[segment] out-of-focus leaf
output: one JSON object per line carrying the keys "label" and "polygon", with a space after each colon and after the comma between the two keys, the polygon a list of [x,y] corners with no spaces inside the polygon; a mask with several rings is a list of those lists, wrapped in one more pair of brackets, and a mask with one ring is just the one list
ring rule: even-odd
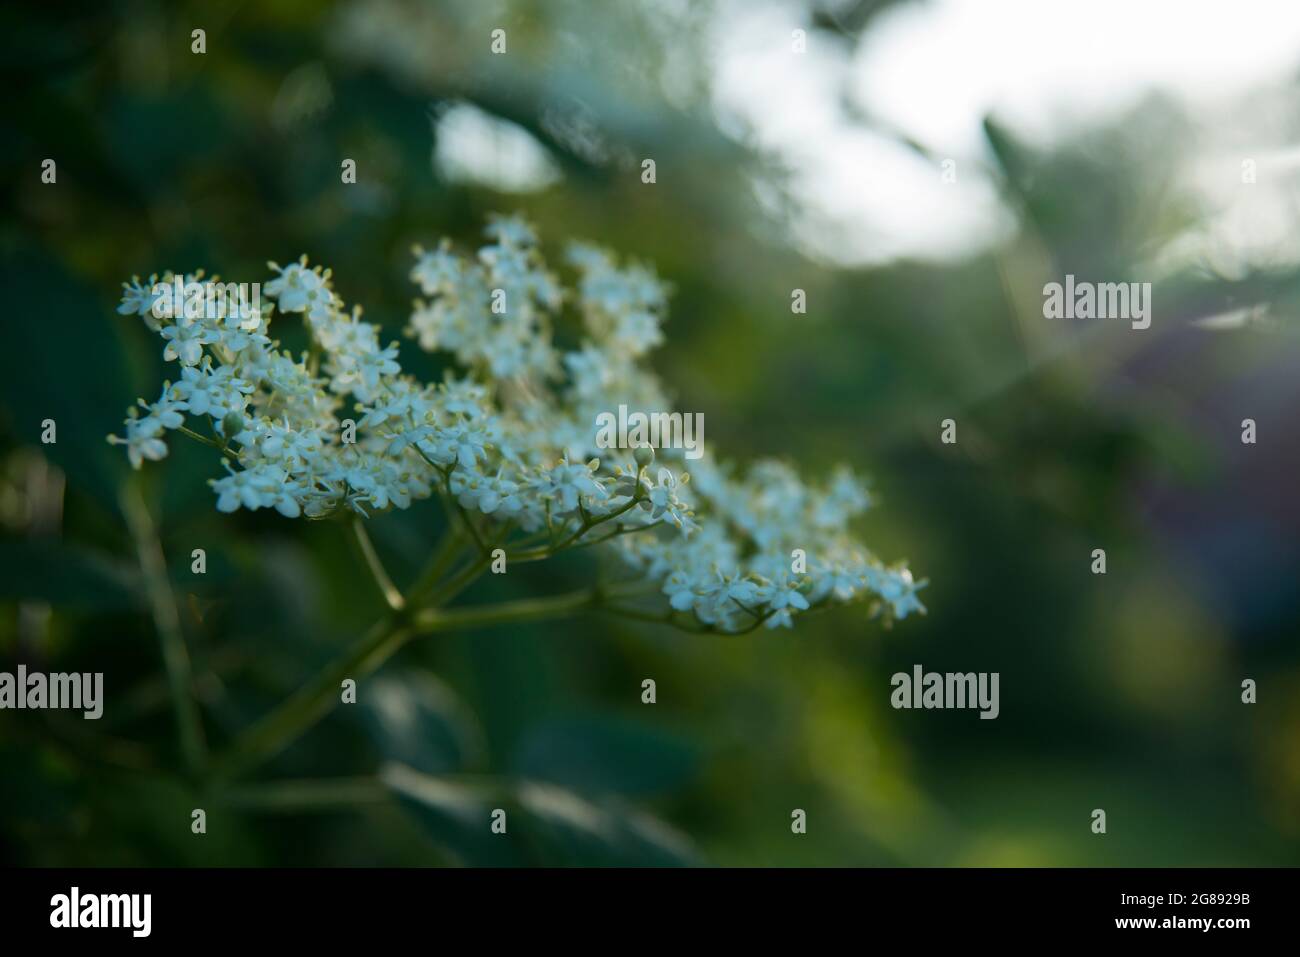
{"label": "out-of-focus leaf", "polygon": [[551,785],[528,783],[520,786],[515,794],[524,812],[525,840],[531,847],[539,863],[573,866],[683,866],[698,862],[688,841],[656,817],[617,805],[595,805],[564,789]]}
{"label": "out-of-focus leaf", "polygon": [[138,576],[134,568],[97,553],[52,542],[0,542],[0,599],[39,599],[64,608],[103,611],[134,608],[141,604]]}
{"label": "out-of-focus leaf", "polygon": [[[533,864],[556,866],[686,866],[698,861],[688,841],[663,823],[646,814],[615,805],[597,805],[554,785],[525,782],[508,785],[496,782],[469,782],[426,776],[402,765],[386,765],[380,776],[425,828],[433,840],[466,864],[506,866]],[[506,833],[492,832],[493,812],[499,808],[506,812]]]}
{"label": "out-of-focus leaf", "polygon": [[683,786],[696,773],[700,751],[692,742],[670,732],[636,722],[615,718],[594,716],[589,718],[573,718],[546,722],[526,734],[516,749],[512,763],[513,772],[523,778],[543,780],[573,788],[581,793],[600,793],[647,794],[671,792]]}
{"label": "out-of-focus leaf", "polygon": [[[204,805],[196,793],[170,775],[138,773],[123,778],[111,789],[95,790],[91,796],[97,820],[103,821],[110,833],[103,836],[97,854],[85,857],[90,865],[144,866],[152,861],[164,866],[203,867],[229,866],[240,861],[258,866],[260,850],[253,839],[253,820],[248,816],[209,802]],[[208,829],[221,835],[221,841],[207,842],[196,840],[190,828],[192,810],[197,807],[204,807]]]}
{"label": "out-of-focus leaf", "polygon": [[483,752],[482,735],[473,717],[452,689],[428,673],[410,673],[397,676],[386,676],[367,682],[359,697],[363,707],[362,714],[377,746],[385,757],[428,774],[435,774],[466,769],[478,761]]}
{"label": "out-of-focus leaf", "polygon": [[[381,779],[425,830],[433,842],[469,866],[519,866],[529,863],[524,849],[520,845],[519,834],[510,834],[509,819],[513,806],[503,790],[489,783],[470,783],[425,775],[404,765],[393,763],[381,769]],[[493,808],[507,808],[507,834],[493,834],[490,826]]]}
{"label": "out-of-focus leaf", "polygon": [[[122,318],[114,312],[112,304],[74,277],[56,260],[39,248],[25,246],[0,260],[0,277],[8,295],[5,345],[0,350],[0,406],[19,441],[38,447],[64,470],[71,482],[93,492],[104,505],[115,505],[117,481],[128,469],[124,455],[105,441],[108,433],[120,431],[126,409],[136,396],[127,384],[126,363],[113,325]],[[44,420],[56,423],[56,442],[40,446]]]}

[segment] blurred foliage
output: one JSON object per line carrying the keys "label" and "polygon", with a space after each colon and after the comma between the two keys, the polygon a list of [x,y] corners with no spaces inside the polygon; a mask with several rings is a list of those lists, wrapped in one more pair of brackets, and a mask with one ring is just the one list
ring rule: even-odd
{"label": "blurred foliage", "polygon": [[[228,4],[105,2],[82,9],[7,6],[0,18],[8,86],[0,194],[6,320],[0,363],[0,666],[104,672],[108,707],[98,723],[71,713],[0,712],[0,856],[18,864],[917,864],[1300,864],[1300,529],[1295,328],[1206,333],[1190,320],[1265,301],[1287,316],[1298,299],[1295,271],[1174,275],[1156,291],[1178,314],[1145,337],[1095,325],[1044,330],[1040,285],[1060,271],[1119,280],[1199,211],[1176,195],[1160,202],[1164,151],[1186,148],[1175,108],[1148,102],[1122,124],[1044,153],[988,121],[989,157],[1021,228],[1005,245],[961,261],[841,270],[803,258],[753,187],[781,188],[781,165],[720,131],[707,98],[706,5],[364,1],[359,3]],[[535,220],[545,241],[582,236],[655,266],[676,288],[659,370],[730,457],[784,456],[815,472],[843,459],[872,474],[882,505],[863,525],[867,541],[929,577],[929,617],[883,632],[852,610],[811,620],[792,631],[721,641],[594,619],[443,635],[411,645],[290,749],[230,793],[201,792],[182,773],[169,692],[120,496],[134,481],[155,514],[194,669],[193,694],[214,752],[303,683],[380,613],[380,602],[340,529],[253,514],[217,515],[205,480],[219,468],[207,449],[174,442],[171,458],[134,476],[104,438],[163,370],[155,340],[114,313],[121,280],[173,267],[252,277],[303,252],[334,268],[339,291],[395,334],[409,309],[408,254],[413,241],[476,240],[489,211],[514,209]],[[513,195],[448,179],[433,160],[441,111],[464,102],[525,129],[550,153],[561,179],[541,192]],[[1001,718],[888,708],[889,675],[919,662],[932,670],[1001,672]],[[409,582],[443,526],[435,504],[376,519],[373,537],[399,583]],[[590,555],[529,567],[476,587],[470,600],[550,594],[590,579]],[[796,16],[849,44],[887,3],[816,4]],[[508,840],[485,830],[493,807],[510,809]],[[429,377],[439,360],[405,349],[407,369]],[[1092,808],[1107,809],[1111,833],[1098,839],[1087,828]],[[488,33],[507,27],[511,55],[490,56]],[[789,289],[809,290],[810,315],[790,316]],[[939,445],[939,419],[959,419],[958,446]],[[1240,446],[1239,421],[1259,420],[1261,445]],[[1109,575],[1088,574],[1091,548],[1108,549]],[[340,187],[339,160],[356,158],[360,183]],[[190,808],[208,808],[207,837],[190,834]],[[58,188],[40,185],[43,158],[58,158]],[[637,164],[654,155],[659,184],[644,188]],[[1259,705],[1240,704],[1242,678],[1259,681]],[[207,549],[208,574],[190,575],[189,553]],[[790,834],[791,809],[808,811],[808,834]],[[207,29],[207,54],[190,54],[192,28]],[[658,704],[640,704],[643,678],[657,680]],[[58,444],[39,444],[45,418],[58,421]]]}

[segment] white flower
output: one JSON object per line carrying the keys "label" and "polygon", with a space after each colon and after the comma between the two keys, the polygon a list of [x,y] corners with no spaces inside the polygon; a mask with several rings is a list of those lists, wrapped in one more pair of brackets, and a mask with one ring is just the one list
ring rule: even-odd
{"label": "white flower", "polygon": [[[656,471],[638,467],[631,451],[596,449],[596,415],[610,407],[672,408],[667,395],[643,358],[662,342],[667,288],[647,267],[621,265],[608,253],[584,245],[570,248],[576,288],[567,291],[545,265],[532,227],[516,217],[500,217],[487,226],[489,241],[475,256],[461,256],[445,241],[432,251],[417,250],[411,276],[430,301],[416,301],[406,328],[424,350],[444,349],[459,366],[435,386],[403,373],[397,344],[382,346],[381,330],[335,294],[329,270],[309,266],[305,257],[276,271],[263,290],[276,303],[238,315],[161,320],[153,315],[155,278],[125,284],[119,313],[137,316],[165,341],[164,357],[181,369],[153,405],[141,401],[112,443],[125,446],[132,467],[167,456],[166,431],[183,427],[187,415],[209,419],[194,428],[226,440],[227,474],[212,482],[219,511],[272,508],[289,517],[404,509],[448,483],[455,499],[490,540],[529,549],[595,542],[660,592],[665,611],[691,615],[721,632],[787,626],[818,604],[875,599],[892,619],[924,610],[916,594],[923,587],[903,565],[884,566],[854,536],[849,523],[872,503],[864,486],[843,468],[824,485],[808,485],[787,462],[764,461],[744,472],[706,460],[693,463],[688,495],[682,451],[663,448]],[[311,352],[294,357],[270,336],[272,319],[297,312],[311,339]],[[557,352],[551,334],[569,300],[582,320],[567,336],[580,342],[578,352]],[[793,573],[790,558],[802,549],[807,572]],[[197,272],[180,277],[186,288],[203,277]],[[537,546],[542,531],[551,546]]]}
{"label": "white flower", "polygon": [[887,571],[878,575],[878,594],[890,603],[893,616],[901,620],[914,611],[925,612],[924,607],[916,596],[916,592],[925,586],[925,582],[915,583],[909,570],[905,568],[893,572]]}
{"label": "white flower", "polygon": [[165,390],[159,400],[151,405],[141,404],[148,409],[150,417],[156,419],[165,429],[177,429],[184,423],[183,405],[175,401],[173,397],[169,394],[170,390]]}
{"label": "white flower", "polygon": [[170,361],[178,359],[183,365],[190,366],[196,365],[203,357],[203,345],[215,341],[214,337],[199,323],[195,321],[179,318],[176,323],[162,328],[161,335],[167,342],[163,352],[164,359]]}
{"label": "white flower", "polygon": [[326,281],[316,270],[307,269],[305,258],[284,268],[275,267],[280,275],[264,285],[264,290],[268,296],[275,298],[281,312],[302,312],[315,305],[332,303],[332,295],[328,289]]}
{"label": "white flower", "polygon": [[503,477],[500,469],[491,477],[459,469],[452,473],[451,483],[453,492],[462,506],[489,514],[500,512],[504,516],[514,515],[522,510],[523,504],[518,494],[519,484]]}
{"label": "white flower", "polygon": [[357,356],[355,360],[359,376],[367,391],[372,392],[378,388],[382,377],[395,375],[400,372],[400,365],[395,361],[398,354],[397,346],[395,342],[388,348],[381,350],[370,350]]}
{"label": "white flower", "polygon": [[580,351],[566,354],[563,361],[571,377],[573,390],[578,398],[591,400],[601,397],[613,379],[612,365],[608,357],[597,347],[587,342]]}
{"label": "white flower", "polygon": [[663,592],[669,596],[671,608],[681,611],[689,611],[695,604],[698,597],[691,579],[684,571],[675,571],[667,576],[662,587]]}
{"label": "white flower", "polygon": [[837,563],[825,569],[817,580],[818,584],[815,590],[817,597],[829,593],[841,601],[848,601],[866,585],[864,570],[858,567]]}
{"label": "white flower", "polygon": [[775,610],[795,609],[800,610],[807,610],[810,606],[806,597],[787,578],[770,586],[770,590],[765,597],[768,607]]}
{"label": "white flower", "polygon": [[242,411],[244,404],[243,396],[253,391],[252,385],[236,377],[234,368],[227,366],[213,368],[209,362],[200,367],[188,366],[182,370],[182,379],[172,386],[171,397],[175,400],[178,408],[183,408],[195,415],[209,415],[219,420],[230,411]]}
{"label": "white flower", "polygon": [[410,279],[419,284],[423,292],[428,295],[454,290],[461,278],[460,259],[449,252],[450,244],[445,242],[439,249],[427,252],[416,246],[416,264],[410,272]]}
{"label": "white flower", "polygon": [[298,430],[291,427],[286,420],[283,424],[269,423],[261,433],[257,447],[262,456],[275,461],[292,473],[304,470],[320,456],[324,442],[316,430]]}
{"label": "white flower", "polygon": [[378,510],[383,510],[393,505],[403,509],[410,506],[410,495],[406,483],[390,462],[369,462],[347,469],[343,474],[344,480],[354,493],[349,500],[349,505],[364,514],[361,505],[367,504]]}
{"label": "white flower", "polygon": [[736,572],[724,574],[720,569],[717,573],[717,582],[709,591],[710,597],[720,604],[727,602],[734,602],[746,606],[754,604],[758,598],[758,587],[754,582],[742,577],[742,573]]}
{"label": "white flower", "polygon": [[838,527],[870,506],[871,498],[865,487],[856,479],[848,468],[840,467],[834,474],[828,491],[817,503],[813,512],[813,522],[822,528],[831,528]]}
{"label": "white flower", "polygon": [[658,317],[646,311],[635,310],[623,314],[617,327],[616,336],[619,342],[635,355],[640,355],[664,342]]}
{"label": "white flower", "polygon": [[667,467],[660,467],[657,484],[650,488],[646,499],[641,502],[641,507],[651,511],[651,519],[669,522],[684,532],[692,529],[694,524],[690,510],[677,496],[678,481]]}
{"label": "white flower", "polygon": [[218,495],[217,509],[224,512],[232,512],[241,507],[251,510],[267,507],[273,507],[290,519],[298,516],[302,510],[292,493],[293,487],[287,483],[287,476],[283,469],[271,463],[260,463],[250,468],[236,471],[228,465],[229,476],[211,482]]}
{"label": "white flower", "polygon": [[432,430],[432,437],[418,443],[420,448],[426,451],[432,460],[441,465],[457,465],[462,468],[471,469],[475,467],[479,460],[485,458],[491,437],[487,431],[458,423],[443,429]]}
{"label": "white flower", "polygon": [[532,227],[522,218],[515,216],[503,216],[497,215],[492,217],[485,231],[488,236],[494,239],[503,246],[510,247],[526,247],[535,245],[538,239]]}
{"label": "white flower", "polygon": [[577,510],[580,502],[585,504],[587,500],[602,501],[609,495],[606,490],[595,477],[593,463],[570,464],[567,457],[558,464],[548,469],[543,469],[532,485],[542,496],[551,500],[557,504],[559,515]]}
{"label": "white flower", "polygon": [[153,291],[158,284],[157,276],[151,276],[147,284],[142,284],[137,276],[131,282],[122,284],[124,292],[117,312],[124,315],[136,315],[147,320],[155,320],[153,313],[154,306],[162,296],[160,292]]}
{"label": "white flower", "polygon": [[133,468],[140,469],[145,460],[155,461],[163,459],[168,453],[167,445],[159,436],[163,433],[164,427],[157,417],[149,416],[139,418],[133,415],[125,421],[126,437],[110,436],[108,440],[111,444],[119,444],[127,446],[128,459]]}

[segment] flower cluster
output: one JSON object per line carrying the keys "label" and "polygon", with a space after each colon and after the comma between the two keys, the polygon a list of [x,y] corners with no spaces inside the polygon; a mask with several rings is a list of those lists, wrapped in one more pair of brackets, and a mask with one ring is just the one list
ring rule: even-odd
{"label": "flower cluster", "polygon": [[[141,399],[112,443],[123,444],[134,467],[167,456],[166,434],[177,430],[221,449],[226,475],[211,481],[219,510],[274,508],[285,516],[368,515],[438,494],[482,548],[499,545],[512,555],[543,557],[570,546],[604,542],[667,601],[665,613],[720,632],[789,625],[796,614],[824,605],[871,599],[891,619],[922,609],[906,566],[885,566],[848,534],[849,521],[871,504],[865,488],[845,469],[822,488],[804,484],[789,466],[769,460],[740,476],[706,458],[686,472],[680,449],[598,449],[596,417],[620,404],[647,412],[670,408],[659,381],[641,361],[663,338],[667,288],[649,268],[621,266],[604,251],[577,244],[568,253],[576,284],[567,290],[544,263],[532,228],[517,217],[492,220],[486,245],[469,259],[444,242],[433,251],[416,247],[411,277],[420,289],[406,331],[424,350],[450,352],[460,365],[439,384],[425,384],[401,371],[398,347],[336,294],[331,273],[302,260],[280,267],[262,289],[269,302],[225,315],[158,317],[154,307],[159,278],[125,284],[120,313],[139,315],[165,342],[163,357],[180,368],[153,404]],[[311,349],[295,358],[268,335],[274,313],[300,313],[311,335]],[[552,334],[568,306],[582,327],[577,349],[560,350]]]}

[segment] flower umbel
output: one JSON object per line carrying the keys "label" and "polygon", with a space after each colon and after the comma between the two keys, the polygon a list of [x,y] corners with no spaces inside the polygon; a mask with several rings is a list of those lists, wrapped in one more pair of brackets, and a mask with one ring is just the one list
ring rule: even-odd
{"label": "flower umbel", "polygon": [[[138,316],[165,341],[164,357],[180,370],[152,404],[141,399],[111,442],[124,445],[134,468],[166,457],[168,432],[181,432],[220,449],[227,474],[211,481],[221,512],[272,508],[287,517],[366,516],[438,495],[484,558],[501,548],[509,560],[540,560],[572,547],[598,544],[620,557],[641,606],[620,605],[602,595],[602,607],[700,630],[730,633],[784,625],[820,607],[866,600],[892,620],[921,610],[917,583],[904,565],[886,566],[850,535],[849,522],[872,504],[864,486],[845,468],[823,486],[805,483],[787,464],[766,460],[739,476],[708,458],[686,464],[680,451],[597,448],[597,415],[618,404],[645,411],[669,407],[661,385],[642,360],[664,341],[667,287],[645,266],[620,267],[610,254],[579,244],[568,253],[577,280],[567,289],[543,261],[533,229],[519,218],[499,217],[486,230],[490,241],[472,258],[457,254],[446,241],[430,251],[417,247],[411,277],[421,289],[405,331],[423,349],[449,351],[461,366],[439,383],[423,383],[402,371],[399,346],[340,299],[330,272],[303,259],[275,271],[262,290],[272,303],[251,316],[186,319],[162,324],[153,317],[151,285],[126,283],[119,313]],[[312,350],[295,358],[269,335],[276,311],[300,314],[311,335]],[[551,334],[566,300],[582,319],[579,342],[571,352],[558,349]]]}

